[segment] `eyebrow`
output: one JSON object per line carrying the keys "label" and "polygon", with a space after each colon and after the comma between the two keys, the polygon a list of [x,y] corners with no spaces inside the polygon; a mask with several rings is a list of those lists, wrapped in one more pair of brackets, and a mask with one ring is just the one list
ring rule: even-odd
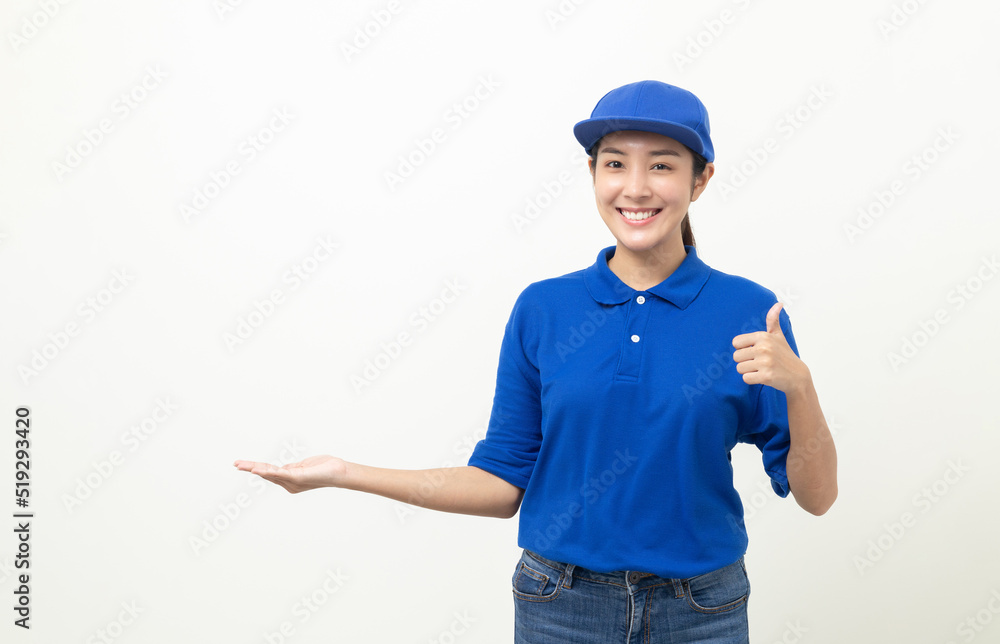
{"label": "eyebrow", "polygon": [[[648,156],[675,156],[680,157],[681,155],[678,151],[671,149],[664,149],[662,150],[655,150],[650,152]],[[618,149],[613,147],[604,147],[599,150],[599,153],[606,153],[617,154],[625,156],[625,153]]]}

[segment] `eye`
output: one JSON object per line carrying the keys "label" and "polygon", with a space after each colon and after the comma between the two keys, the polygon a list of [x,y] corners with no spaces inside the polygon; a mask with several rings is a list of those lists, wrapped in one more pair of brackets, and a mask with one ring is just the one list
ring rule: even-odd
{"label": "eye", "polygon": [[655,170],[667,170],[671,169],[667,165],[662,163],[658,163],[653,166],[654,171]]}
{"label": "eye", "polygon": [[606,163],[606,167],[616,168],[620,168],[623,167],[623,166],[620,161],[616,160],[612,160]]}

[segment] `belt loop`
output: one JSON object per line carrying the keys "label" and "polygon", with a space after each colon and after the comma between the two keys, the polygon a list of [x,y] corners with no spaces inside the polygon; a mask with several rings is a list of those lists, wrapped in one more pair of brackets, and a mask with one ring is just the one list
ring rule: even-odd
{"label": "belt loop", "polygon": [[684,592],[683,580],[675,578],[671,579],[674,589],[676,598],[680,598],[684,597],[685,591]]}
{"label": "belt loop", "polygon": [[569,589],[572,587],[573,573],[576,566],[573,564],[568,564],[564,570],[564,578],[563,587]]}

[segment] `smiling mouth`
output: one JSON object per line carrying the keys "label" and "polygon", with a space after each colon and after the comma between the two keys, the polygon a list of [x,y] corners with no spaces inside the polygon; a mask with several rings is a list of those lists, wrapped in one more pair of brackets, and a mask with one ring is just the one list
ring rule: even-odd
{"label": "smiling mouth", "polygon": [[659,213],[662,209],[652,209],[640,210],[617,208],[618,212],[627,219],[634,221],[641,221],[654,216]]}

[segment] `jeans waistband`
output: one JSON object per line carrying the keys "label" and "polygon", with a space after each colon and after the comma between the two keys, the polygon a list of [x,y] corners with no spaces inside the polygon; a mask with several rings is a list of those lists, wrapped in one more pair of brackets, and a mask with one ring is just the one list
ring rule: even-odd
{"label": "jeans waistband", "polygon": [[590,580],[595,581],[623,585],[640,585],[645,586],[669,584],[673,586],[676,596],[681,597],[684,592],[682,579],[664,578],[652,573],[634,570],[625,570],[606,572],[592,570],[573,564],[551,560],[531,550],[523,549],[527,555],[550,567],[563,572],[564,580],[562,585],[566,588],[571,588],[574,578],[584,577]]}

